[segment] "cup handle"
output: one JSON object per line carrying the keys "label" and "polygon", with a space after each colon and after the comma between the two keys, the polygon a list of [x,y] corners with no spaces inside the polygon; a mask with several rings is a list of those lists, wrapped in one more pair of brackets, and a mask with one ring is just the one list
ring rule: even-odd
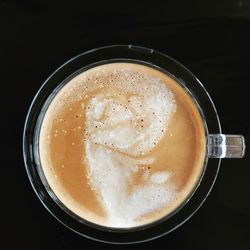
{"label": "cup handle", "polygon": [[244,156],[245,152],[245,147],[246,149],[244,137],[241,135],[235,135],[215,134],[209,134],[208,137],[208,157],[211,158],[241,158]]}

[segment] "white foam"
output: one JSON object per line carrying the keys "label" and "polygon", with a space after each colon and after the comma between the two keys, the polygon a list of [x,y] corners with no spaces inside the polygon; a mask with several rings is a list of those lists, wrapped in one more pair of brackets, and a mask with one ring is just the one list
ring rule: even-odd
{"label": "white foam", "polygon": [[99,200],[107,214],[107,224],[113,227],[128,227],[136,225],[136,221],[142,216],[153,211],[161,208],[171,201],[175,193],[175,189],[168,182],[171,174],[166,171],[159,172],[151,175],[147,169],[145,171],[142,184],[132,191],[128,191],[129,186],[141,164],[150,164],[155,160],[146,156],[157,145],[167,129],[167,126],[173,112],[175,112],[176,107],[173,93],[158,79],[146,74],[140,74],[127,69],[112,71],[112,82],[109,78],[109,72],[103,71],[98,73],[98,78],[89,79],[88,88],[85,93],[96,91],[104,86],[110,90],[97,92],[94,97],[90,98],[86,108],[85,141],[85,147],[89,176],[90,184],[93,190],[95,190]]}
{"label": "white foam", "polygon": [[[176,107],[173,93],[158,79],[146,75],[140,76],[129,74],[129,69],[122,72],[116,72],[113,82],[107,82],[110,89],[109,93],[105,92],[100,93],[90,100],[86,113],[87,119],[87,133],[91,135],[91,139],[95,142],[104,145],[113,146],[122,152],[135,156],[141,155],[141,152],[146,153],[156,145],[161,138],[169,120]],[[91,91],[99,87],[98,86],[92,86]],[[103,78],[107,77],[106,74]]]}
{"label": "white foam", "polygon": [[[128,186],[132,179],[133,174],[138,171],[137,161],[131,158],[115,152],[110,152],[107,148],[88,142],[86,144],[86,154],[88,155],[89,169],[89,175],[90,185],[94,188],[95,192],[99,194],[98,199],[105,209],[107,216],[107,225],[114,227],[128,227],[135,226],[138,222],[135,221],[140,218],[140,216],[161,208],[173,199],[175,192],[174,187],[164,184],[158,182],[157,185],[149,177],[149,171],[145,170],[144,184],[138,187],[131,192],[128,192]],[[158,179],[163,179],[170,174],[166,171],[158,173]]]}
{"label": "white foam", "polygon": [[165,171],[164,172],[160,171],[162,172],[158,172],[151,175],[150,179],[153,183],[158,184],[163,184],[167,182],[171,175],[169,175],[171,174]]}

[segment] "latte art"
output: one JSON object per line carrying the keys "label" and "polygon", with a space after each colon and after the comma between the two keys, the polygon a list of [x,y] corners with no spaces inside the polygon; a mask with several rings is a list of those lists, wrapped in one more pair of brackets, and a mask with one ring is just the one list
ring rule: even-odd
{"label": "latte art", "polygon": [[173,79],[165,73],[150,67],[134,63],[111,63],[94,67],[79,74],[72,79],[56,94],[46,111],[43,119],[39,137],[39,149],[42,171],[50,189],[66,208],[80,219],[104,226],[118,228],[130,228],[154,222],[168,215],[180,206],[188,197],[197,184],[203,170],[203,165],[205,154],[205,135],[203,122],[195,103],[187,92]]}
{"label": "latte art", "polygon": [[175,110],[175,103],[173,93],[162,83],[156,78],[145,76],[142,78],[128,71],[123,72],[113,73],[116,80],[108,84],[110,88],[109,93],[99,93],[92,97],[86,109],[87,128],[86,137],[97,143],[121,151],[119,152],[127,153],[132,156],[137,156],[145,154],[156,145],[164,133],[171,115]]}
{"label": "latte art", "polygon": [[[94,96],[91,97],[86,109],[85,149],[88,171],[89,182],[93,190],[99,194],[99,199],[107,214],[107,224],[111,226],[123,227],[134,226],[135,220],[146,214],[162,207],[168,203],[172,198],[175,192],[174,187],[167,182],[171,174],[166,171],[160,171],[151,176],[145,166],[154,163],[154,157],[147,158],[147,154],[154,149],[164,134],[167,133],[167,126],[172,114],[176,108],[173,94],[159,79],[147,76],[142,78],[126,69],[126,71],[113,73],[116,80],[109,84],[110,90],[105,93],[99,92]],[[129,188],[134,177],[141,168],[143,178],[137,186],[130,191]]]}

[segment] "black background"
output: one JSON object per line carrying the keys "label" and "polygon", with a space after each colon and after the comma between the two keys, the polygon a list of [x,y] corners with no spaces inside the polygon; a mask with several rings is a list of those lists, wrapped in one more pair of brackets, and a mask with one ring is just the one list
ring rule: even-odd
{"label": "black background", "polygon": [[[234,1],[230,0],[216,1],[148,1],[95,1],[91,0],[77,2],[35,1],[19,0],[21,1],[0,1],[1,103],[1,115],[2,155],[3,163],[1,167],[2,199],[1,206],[4,210],[1,214],[2,239],[7,240],[7,249],[76,249],[101,247],[106,248],[133,248],[133,246],[112,246],[99,243],[86,239],[65,228],[51,216],[41,204],[33,191],[26,175],[22,158],[22,131],[25,117],[32,99],[42,83],[53,71],[67,60],[84,51],[100,46],[115,44],[133,44],[149,47],[163,52],[178,60],[191,70],[201,81],[210,93],[217,107],[224,133],[239,133],[244,135],[248,145],[250,134],[250,1],[244,0]],[[230,159],[223,160],[218,178],[213,190],[206,202],[193,218],[176,231],[164,237],[135,247],[152,248],[159,244],[165,249],[250,249],[250,154],[248,150],[244,159]]]}

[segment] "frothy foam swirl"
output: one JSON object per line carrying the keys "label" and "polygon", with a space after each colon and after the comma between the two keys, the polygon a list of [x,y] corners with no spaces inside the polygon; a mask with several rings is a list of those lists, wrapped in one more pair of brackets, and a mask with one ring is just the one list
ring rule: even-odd
{"label": "frothy foam swirl", "polygon": [[[171,185],[168,181],[171,176],[169,172],[163,171],[150,174],[148,170],[143,169],[143,177],[140,183],[131,189],[131,183],[134,177],[142,168],[142,166],[149,165],[155,160],[154,157],[148,155],[156,146],[167,131],[167,126],[173,112],[175,112],[176,106],[173,94],[160,79],[144,74],[137,74],[131,70],[128,69],[124,70],[118,70],[112,73],[112,80],[107,81],[106,86],[97,81],[91,88],[91,93],[95,93],[91,98],[86,94],[89,99],[86,109],[85,140],[85,149],[88,172],[89,183],[98,196],[99,201],[105,210],[107,217],[107,225],[114,227],[130,227],[136,225],[138,220],[143,216],[166,205],[172,200],[175,195],[175,187]],[[102,72],[103,76],[108,73]]]}

